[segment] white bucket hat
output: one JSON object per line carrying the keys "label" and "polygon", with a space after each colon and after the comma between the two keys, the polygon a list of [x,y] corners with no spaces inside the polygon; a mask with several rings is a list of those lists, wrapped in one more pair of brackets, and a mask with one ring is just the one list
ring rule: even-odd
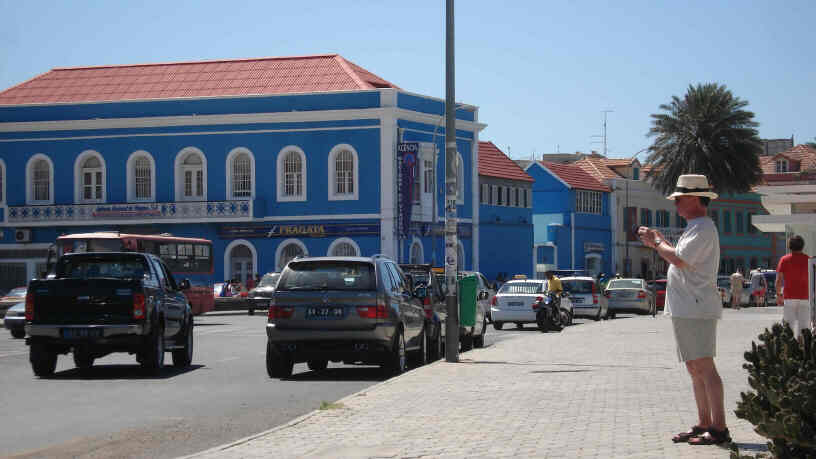
{"label": "white bucket hat", "polygon": [[703,175],[693,174],[687,174],[679,176],[675,190],[667,199],[672,200],[679,196],[688,195],[704,197],[707,197],[711,199],[715,199],[719,196],[712,191],[711,187],[708,182],[707,177]]}

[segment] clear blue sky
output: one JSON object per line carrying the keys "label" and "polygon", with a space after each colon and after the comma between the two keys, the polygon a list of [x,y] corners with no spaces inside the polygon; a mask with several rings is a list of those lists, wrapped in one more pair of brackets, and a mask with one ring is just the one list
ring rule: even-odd
{"label": "clear blue sky", "polygon": [[[689,84],[715,82],[726,85],[735,95],[749,102],[763,138],[794,138],[797,144],[816,138],[816,36],[813,32],[816,6],[813,0],[757,1],[506,1],[458,0],[456,6],[456,100],[480,106],[480,120],[488,125],[480,139],[492,141],[514,158],[529,158],[531,154],[601,150],[602,110],[609,110],[607,132],[609,156],[627,157],[652,144],[646,134],[659,105],[684,94]],[[444,1],[268,1],[83,1],[0,0],[0,88],[5,89],[56,67],[107,65],[336,53],[411,92],[444,98]]]}

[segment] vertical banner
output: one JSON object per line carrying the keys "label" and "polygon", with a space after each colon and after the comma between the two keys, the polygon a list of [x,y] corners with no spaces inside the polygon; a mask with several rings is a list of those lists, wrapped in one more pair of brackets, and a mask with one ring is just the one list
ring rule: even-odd
{"label": "vertical banner", "polygon": [[415,178],[415,172],[419,147],[419,142],[402,142],[398,144],[398,159],[399,171],[398,194],[398,233],[402,238],[407,237],[410,233],[411,216],[413,204],[413,190]]}

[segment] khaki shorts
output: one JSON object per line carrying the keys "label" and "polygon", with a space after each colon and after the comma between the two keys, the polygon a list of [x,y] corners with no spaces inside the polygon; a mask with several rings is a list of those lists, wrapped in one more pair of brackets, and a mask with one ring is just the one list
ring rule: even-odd
{"label": "khaki shorts", "polygon": [[677,318],[672,317],[672,321],[677,351],[678,358],[680,362],[684,362],[707,357],[714,357],[716,354],[716,339],[717,319],[699,319]]}

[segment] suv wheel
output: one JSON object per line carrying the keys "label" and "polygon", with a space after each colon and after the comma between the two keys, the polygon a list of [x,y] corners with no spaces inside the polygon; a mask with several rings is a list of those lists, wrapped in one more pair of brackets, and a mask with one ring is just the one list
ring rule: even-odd
{"label": "suv wheel", "polygon": [[391,376],[396,376],[401,374],[405,371],[406,365],[406,355],[404,335],[403,330],[398,330],[395,339],[392,349],[388,356],[387,360],[383,367]]}
{"label": "suv wheel", "polygon": [[487,324],[487,320],[486,316],[483,320],[483,324],[481,334],[478,336],[474,338],[473,343],[474,347],[477,348],[483,348],[485,343],[485,337]]}
{"label": "suv wheel", "polygon": [[441,331],[437,331],[437,332],[434,338],[429,338],[429,357],[431,361],[435,361],[440,359],[444,357],[442,337],[441,336]]}
{"label": "suv wheel", "polygon": [[17,339],[21,339],[25,337],[25,329],[15,328],[11,330],[11,334],[13,338]]}
{"label": "suv wheel", "polygon": [[268,375],[272,378],[286,378],[291,377],[294,363],[291,357],[274,349],[272,342],[267,342],[266,359],[266,366]]}
{"label": "suv wheel", "polygon": [[187,368],[192,362],[194,344],[193,329],[194,325],[192,316],[190,316],[184,330],[177,339],[177,341],[184,340],[184,347],[181,349],[172,350],[172,355],[173,365],[178,368]]}
{"label": "suv wheel", "polygon": [[504,322],[498,322],[494,321],[493,324],[494,329],[497,330],[502,330],[504,324],[502,323]]}
{"label": "suv wheel", "polygon": [[55,371],[57,360],[57,353],[51,350],[43,343],[35,342],[31,344],[30,351],[30,361],[34,374],[39,377],[47,377],[53,375]]}
{"label": "suv wheel", "polygon": [[423,329],[418,339],[420,344],[420,348],[417,352],[417,354],[414,360],[417,367],[425,365],[429,362],[429,352],[428,343],[426,338],[428,334],[427,331],[427,327],[423,325]]}

